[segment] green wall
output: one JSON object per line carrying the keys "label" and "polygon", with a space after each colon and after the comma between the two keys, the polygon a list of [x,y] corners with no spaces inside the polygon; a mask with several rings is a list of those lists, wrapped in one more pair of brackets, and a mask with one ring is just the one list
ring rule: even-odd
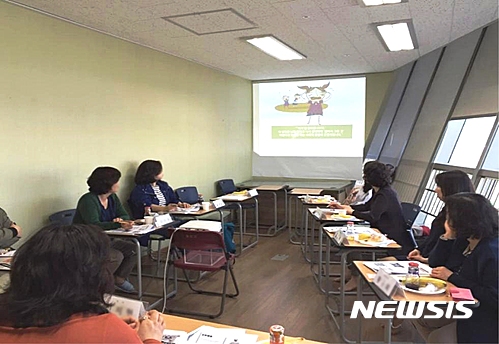
{"label": "green wall", "polygon": [[[133,185],[133,178],[137,165],[146,158],[163,161],[166,180],[174,187],[194,185],[207,197],[214,196],[214,181],[227,177],[242,181],[251,177],[252,130],[250,81],[86,29],[0,1],[0,159],[3,163],[0,169],[0,204],[25,230],[25,237],[48,222],[49,214],[63,209],[74,208],[79,197],[87,190],[86,179],[95,167],[105,165],[117,167],[122,173],[120,197],[125,202]],[[367,74],[366,117],[366,138],[369,133],[389,84],[391,73]]]}
{"label": "green wall", "polygon": [[86,179],[94,168],[101,165],[113,166],[122,171],[120,198],[126,202],[137,165],[146,158],[163,161],[166,180],[174,187],[194,185],[208,197],[214,195],[214,180],[228,177],[241,181],[251,176],[251,82],[108,36],[5,3],[0,3],[0,160],[0,205],[28,234],[47,222],[48,215],[59,210],[75,207],[79,196],[87,190]]}

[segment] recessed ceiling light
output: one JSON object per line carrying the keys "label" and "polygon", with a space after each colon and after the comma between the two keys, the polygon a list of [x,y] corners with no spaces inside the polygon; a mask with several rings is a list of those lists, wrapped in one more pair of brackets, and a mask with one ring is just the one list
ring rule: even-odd
{"label": "recessed ceiling light", "polygon": [[244,40],[258,48],[269,55],[277,59],[282,60],[292,60],[305,59],[306,57],[293,49],[273,36],[269,35],[269,36],[254,37],[250,38],[250,37],[243,38]]}
{"label": "recessed ceiling light", "polygon": [[310,19],[310,16],[306,15],[302,16],[303,19]]}
{"label": "recessed ceiling light", "polygon": [[412,21],[402,21],[404,22],[388,23],[380,23],[374,24],[376,28],[376,31],[379,35],[387,50],[392,51],[411,50],[416,48],[416,42]]}
{"label": "recessed ceiling light", "polygon": [[406,0],[362,0],[364,6],[376,6],[383,5],[399,3],[408,1]]}

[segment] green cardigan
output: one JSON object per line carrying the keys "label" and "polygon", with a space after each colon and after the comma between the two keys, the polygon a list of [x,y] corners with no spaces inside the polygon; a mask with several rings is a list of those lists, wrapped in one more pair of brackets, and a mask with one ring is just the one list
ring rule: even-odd
{"label": "green cardigan", "polygon": [[[120,228],[121,224],[114,222],[101,222],[100,217],[101,205],[98,197],[95,193],[89,192],[81,197],[78,202],[76,212],[73,221],[74,224],[91,224],[99,226],[104,230]],[[130,220],[130,216],[124,208],[116,194],[113,194],[109,197],[113,198],[116,205],[116,217],[126,220]]]}

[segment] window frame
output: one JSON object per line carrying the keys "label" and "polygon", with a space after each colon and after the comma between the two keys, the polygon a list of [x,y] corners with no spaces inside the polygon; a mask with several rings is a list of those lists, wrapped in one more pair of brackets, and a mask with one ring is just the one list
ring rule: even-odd
{"label": "window frame", "polygon": [[[458,169],[470,175],[473,185],[477,189],[481,180],[483,177],[496,179],[499,180],[499,171],[489,170],[483,168],[484,163],[491,148],[495,135],[499,133],[499,113],[490,113],[492,114],[487,114],[450,118],[446,123],[445,129],[442,133],[439,143],[436,148],[424,178],[419,188],[415,201],[415,203],[421,205],[425,191],[430,192],[435,192],[429,189],[428,190],[429,180],[434,175],[434,171],[444,172]],[[435,163],[439,151],[445,137],[445,131],[447,128],[450,121],[486,117],[490,117],[492,116],[496,117],[492,129],[490,132],[483,150],[480,155],[477,165],[473,168],[459,166],[447,164]],[[425,214],[425,216],[437,216],[425,210],[421,209],[421,212]],[[459,139],[459,135],[454,144],[454,149]],[[425,203],[428,198],[426,196]]]}

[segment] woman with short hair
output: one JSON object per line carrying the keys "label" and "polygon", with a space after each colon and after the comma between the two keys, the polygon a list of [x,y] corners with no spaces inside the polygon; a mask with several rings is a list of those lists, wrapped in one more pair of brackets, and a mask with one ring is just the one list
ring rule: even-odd
{"label": "woman with short hair", "polygon": [[160,343],[163,329],[163,320],[158,312],[150,313],[147,319],[140,321],[131,318],[121,319],[107,311],[108,304],[103,295],[113,292],[113,278],[109,268],[110,241],[99,227],[86,225],[65,225],[53,224],[39,230],[17,250],[12,262],[10,284],[5,293],[0,295],[0,343],[119,343]]}
{"label": "woman with short hair", "polygon": [[[79,199],[73,223],[76,224],[89,224],[96,225],[105,230],[120,228],[128,229],[132,227],[132,223],[128,214],[122,205],[117,195],[119,188],[120,171],[112,167],[98,167],[92,173],[87,181],[89,188],[89,192],[85,194]],[[127,280],[136,262],[136,248],[135,244],[129,241],[114,239],[111,244],[111,254],[112,270],[115,276],[115,285],[118,290],[130,293],[135,291],[133,285]]]}
{"label": "woman with short hair", "polygon": [[456,321],[451,319],[420,319],[414,323],[420,333],[427,342],[438,343],[458,342],[463,343],[497,343],[498,337],[498,232],[498,211],[484,196],[473,193],[458,193],[446,198],[446,217],[444,237],[449,239],[462,238],[467,239],[468,245],[462,253],[464,258],[461,266],[455,272],[444,266],[434,268],[431,273],[432,277],[448,281],[458,287],[470,289],[473,295],[479,302],[478,307],[473,308],[473,315],[468,319],[460,319]]}

